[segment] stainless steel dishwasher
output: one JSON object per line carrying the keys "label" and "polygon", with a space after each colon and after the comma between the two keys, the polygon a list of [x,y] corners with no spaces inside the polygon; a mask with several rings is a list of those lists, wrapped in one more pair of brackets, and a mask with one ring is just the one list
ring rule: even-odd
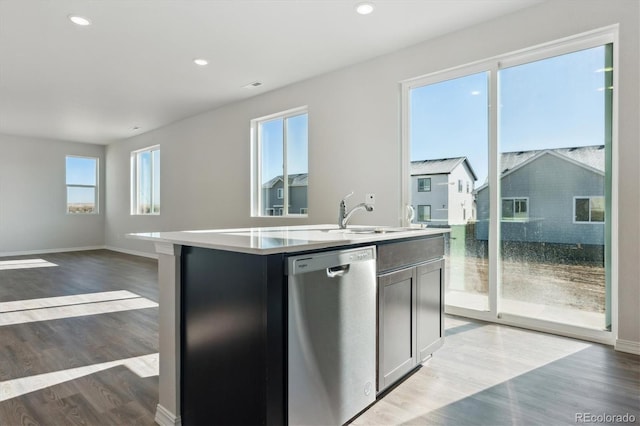
{"label": "stainless steel dishwasher", "polygon": [[342,425],[375,400],[376,358],[376,248],[369,247],[290,257],[287,264],[288,286],[288,424],[293,425]]}

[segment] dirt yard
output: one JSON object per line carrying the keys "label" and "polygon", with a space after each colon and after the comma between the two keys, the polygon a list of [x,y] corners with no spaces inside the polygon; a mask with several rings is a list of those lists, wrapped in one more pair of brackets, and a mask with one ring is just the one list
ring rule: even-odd
{"label": "dirt yard", "polygon": [[[502,276],[503,297],[510,299],[548,305],[568,307],[581,310],[601,313],[605,311],[605,270],[603,266],[583,265],[534,262],[524,262],[502,261]],[[470,292],[487,293],[488,273],[488,264],[487,259],[468,257],[461,259],[451,259],[447,257],[446,262],[450,270],[450,277],[464,277],[464,290]]]}

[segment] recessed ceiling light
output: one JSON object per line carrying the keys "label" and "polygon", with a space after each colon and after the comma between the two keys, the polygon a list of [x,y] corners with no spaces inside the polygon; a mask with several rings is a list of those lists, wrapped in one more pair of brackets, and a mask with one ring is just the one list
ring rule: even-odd
{"label": "recessed ceiling light", "polygon": [[197,58],[193,60],[194,63],[199,66],[204,66],[208,65],[208,61],[205,59],[201,58]]}
{"label": "recessed ceiling light", "polygon": [[367,15],[372,13],[374,9],[374,7],[373,3],[369,2],[363,2],[356,5],[356,12],[359,14],[363,15]]}
{"label": "recessed ceiling light", "polygon": [[248,84],[242,87],[249,89],[258,87],[262,85],[263,83],[259,81],[255,81],[253,82]]}
{"label": "recessed ceiling light", "polygon": [[91,25],[91,21],[88,19],[84,17],[76,15],[69,15],[68,17],[70,21],[77,25],[82,26],[87,26]]}

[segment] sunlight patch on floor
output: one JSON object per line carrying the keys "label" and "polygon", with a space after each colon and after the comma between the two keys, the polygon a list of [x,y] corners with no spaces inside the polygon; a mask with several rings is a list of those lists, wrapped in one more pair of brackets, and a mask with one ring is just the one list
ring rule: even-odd
{"label": "sunlight patch on floor", "polygon": [[52,372],[4,381],[0,383],[0,402],[32,392],[56,385],[114,367],[121,366],[125,366],[140,377],[144,378],[159,375],[159,353],[152,354],[118,360]]}
{"label": "sunlight patch on floor", "polygon": [[0,261],[0,270],[26,269],[46,267],[54,267],[59,265],[47,261],[43,259],[19,259],[21,260],[16,260]]}
{"label": "sunlight patch on floor", "polygon": [[123,311],[158,307],[158,303],[125,290],[119,291],[92,293],[77,295],[4,302],[0,303],[0,326],[77,317]]}
{"label": "sunlight patch on floor", "polygon": [[[443,347],[434,353],[432,358],[426,362],[422,368],[390,392],[353,422],[354,425],[386,425],[390,424],[417,423],[416,416],[426,416],[431,412],[505,382],[590,347],[590,343],[572,339],[505,326],[487,323],[478,323],[479,327],[470,327],[462,332],[447,336]],[[445,320],[445,328],[452,331],[472,324],[460,318],[447,316]]]}
{"label": "sunlight patch on floor", "polygon": [[16,311],[30,310],[34,309],[65,306],[108,301],[135,298],[141,297],[134,293],[124,290],[118,291],[100,292],[43,298],[11,301],[7,302],[0,302],[0,313]]}

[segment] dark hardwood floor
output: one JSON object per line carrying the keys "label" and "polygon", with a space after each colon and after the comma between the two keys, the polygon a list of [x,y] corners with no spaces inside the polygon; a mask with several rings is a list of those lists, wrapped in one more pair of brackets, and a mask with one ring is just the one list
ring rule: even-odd
{"label": "dark hardwood floor", "polygon": [[[118,303],[136,301],[157,302],[157,261],[104,250],[0,258],[0,262],[17,259],[42,258],[59,266],[28,269],[0,269],[0,324],[6,314],[1,307],[5,302],[90,294],[105,294],[106,301],[93,301],[86,303],[76,300],[54,300],[54,306],[30,311],[49,312],[61,306],[65,309],[57,319],[31,321],[0,326],[0,426],[39,425],[152,425],[158,397],[158,374],[141,377],[125,365],[101,366],[102,370],[92,373],[80,370],[84,367],[156,354],[158,350],[158,307],[119,310]],[[81,307],[86,310],[109,304],[117,311],[77,316],[73,310]],[[22,394],[23,389],[39,378],[54,385]],[[10,306],[11,314],[30,314],[19,307]],[[122,289],[131,293],[123,296]]]}
{"label": "dark hardwood floor", "polygon": [[[13,259],[42,258],[59,266],[25,269],[0,269],[0,426],[37,425],[152,425],[158,396],[157,357],[158,341],[157,279],[157,264],[154,260],[102,250],[0,258],[0,263]],[[577,424],[575,415],[634,415],[636,424],[640,424],[640,357],[616,352],[610,347],[514,328],[453,317],[446,317],[447,338],[444,347],[420,369],[356,419],[354,425],[545,425]],[[21,307],[13,301],[34,301]]]}

